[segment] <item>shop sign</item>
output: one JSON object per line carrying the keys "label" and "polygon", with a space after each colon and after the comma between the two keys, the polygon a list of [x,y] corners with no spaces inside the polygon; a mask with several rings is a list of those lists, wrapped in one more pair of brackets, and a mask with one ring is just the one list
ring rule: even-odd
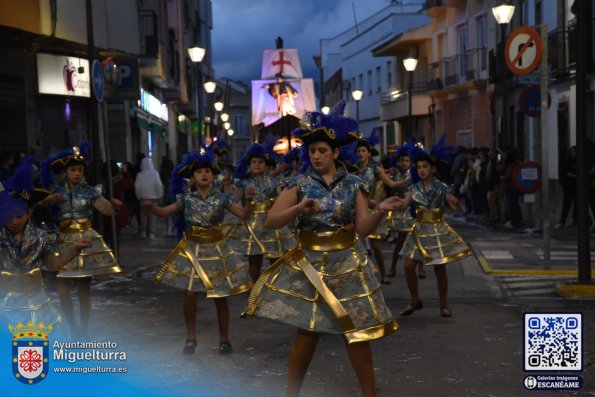
{"label": "shop sign", "polygon": [[89,98],[91,95],[90,71],[88,59],[39,53],[37,55],[38,84],[39,94],[48,94],[70,96],[85,97]]}
{"label": "shop sign", "polygon": [[146,91],[141,88],[141,93],[140,106],[143,110],[165,121],[168,121],[168,110],[167,106],[158,99]]}

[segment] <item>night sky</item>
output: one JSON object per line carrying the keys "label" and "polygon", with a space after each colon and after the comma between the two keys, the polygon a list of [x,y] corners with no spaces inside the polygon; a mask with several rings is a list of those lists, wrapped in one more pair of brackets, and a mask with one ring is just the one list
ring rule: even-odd
{"label": "night sky", "polygon": [[[284,40],[284,48],[298,48],[304,77],[317,78],[319,73],[311,56],[320,54],[320,39],[334,37],[354,25],[353,3],[358,23],[390,4],[390,0],[217,0],[213,0],[213,29],[212,34],[213,64],[217,78],[225,77],[246,82],[259,79],[262,63],[262,54],[264,49],[274,49],[276,36],[281,36]],[[420,3],[420,0],[412,0],[413,3]]]}

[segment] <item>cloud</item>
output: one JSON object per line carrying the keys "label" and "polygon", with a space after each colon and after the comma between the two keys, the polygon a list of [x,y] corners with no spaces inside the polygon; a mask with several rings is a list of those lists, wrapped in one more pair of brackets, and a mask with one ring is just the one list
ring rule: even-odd
{"label": "cloud", "polygon": [[320,53],[320,39],[334,37],[354,25],[352,2],[355,6],[356,15],[359,22],[387,6],[390,1],[384,0],[291,0],[213,0],[213,28],[212,35],[213,67],[218,78],[225,77],[246,82],[260,78],[263,50],[275,48],[275,39],[279,36],[284,37],[284,48],[297,48],[305,77],[317,78],[318,71],[311,57]]}

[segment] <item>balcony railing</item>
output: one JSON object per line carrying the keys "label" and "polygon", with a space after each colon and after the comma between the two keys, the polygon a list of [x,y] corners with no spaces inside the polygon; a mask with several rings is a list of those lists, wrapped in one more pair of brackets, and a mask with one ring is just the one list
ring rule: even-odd
{"label": "balcony railing", "polygon": [[444,0],[426,0],[423,5],[423,10],[428,10],[437,7],[443,7],[444,5]]}
{"label": "balcony railing", "polygon": [[[381,98],[381,103],[382,105],[386,104],[400,100],[407,99],[409,85],[405,85],[405,86],[393,88],[386,91],[382,93]],[[421,82],[417,83],[413,83],[411,89],[412,87],[412,94],[417,95],[422,95],[427,93],[429,89],[428,82]]]}
{"label": "balcony railing", "polygon": [[444,87],[449,87],[457,85],[461,85],[472,81],[487,80],[486,48],[477,49],[469,50],[464,54],[454,56],[443,59]]}
{"label": "balcony railing", "polygon": [[139,27],[140,49],[140,57],[157,57],[159,49],[159,42],[157,16],[154,10],[139,10]]}

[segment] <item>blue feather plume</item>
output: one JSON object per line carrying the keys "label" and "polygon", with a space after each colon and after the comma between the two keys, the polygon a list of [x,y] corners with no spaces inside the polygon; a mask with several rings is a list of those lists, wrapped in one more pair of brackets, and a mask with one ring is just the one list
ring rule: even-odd
{"label": "blue feather plume", "polygon": [[451,163],[452,161],[451,153],[453,152],[455,148],[451,146],[445,146],[445,134],[443,134],[439,140],[432,148],[430,152],[430,156],[436,161],[442,161],[447,163]]}
{"label": "blue feather plume", "polygon": [[380,137],[378,133],[377,128],[374,128],[370,135],[368,139],[367,139],[370,145],[373,147],[379,144],[380,144]]}

